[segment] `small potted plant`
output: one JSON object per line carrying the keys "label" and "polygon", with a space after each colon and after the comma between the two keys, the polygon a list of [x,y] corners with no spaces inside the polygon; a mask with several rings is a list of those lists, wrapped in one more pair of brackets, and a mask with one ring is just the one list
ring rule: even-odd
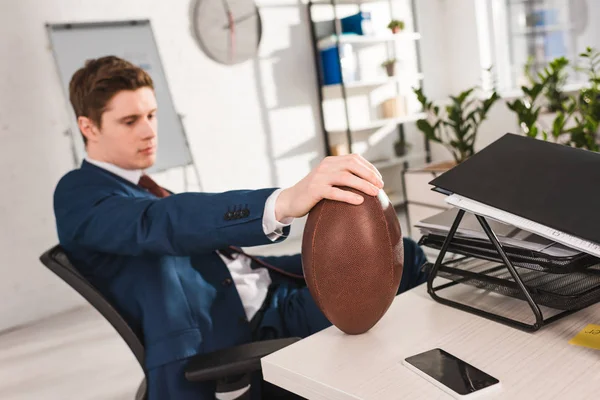
{"label": "small potted plant", "polygon": [[381,64],[384,69],[385,67],[388,76],[392,78],[395,74],[395,68],[396,60],[395,58],[393,59],[388,59],[386,60]]}
{"label": "small potted plant", "polygon": [[403,30],[405,26],[404,22],[403,21],[394,19],[395,20],[391,20],[387,27],[387,28],[391,30],[393,34],[395,34]]}

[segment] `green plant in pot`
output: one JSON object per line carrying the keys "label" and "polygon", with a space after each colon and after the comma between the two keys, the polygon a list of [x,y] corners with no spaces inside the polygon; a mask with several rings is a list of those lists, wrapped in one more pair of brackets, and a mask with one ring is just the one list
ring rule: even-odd
{"label": "green plant in pot", "polygon": [[[519,125],[525,135],[533,138],[537,137],[540,129],[538,128],[537,121],[542,108],[536,101],[540,96],[544,88],[544,85],[540,83],[534,83],[530,88],[523,86],[522,88],[524,95],[524,99],[517,99],[512,102],[507,102],[507,107],[517,114]],[[548,135],[545,131],[543,134]]]}
{"label": "green plant in pot", "polygon": [[587,73],[590,87],[581,90],[579,96],[579,103],[582,114],[597,121],[600,121],[600,52],[592,48],[588,47],[584,53],[580,54],[580,56],[587,65],[584,67],[577,68],[581,71]]}
{"label": "green plant in pot", "polygon": [[395,74],[395,65],[397,61],[395,58],[391,58],[393,59],[388,59],[384,61],[381,65],[382,67],[386,69],[386,72],[389,77],[393,77]]}
{"label": "green plant in pot", "polygon": [[[545,141],[548,137],[548,132],[541,127],[538,122],[540,114],[551,112],[565,111],[566,107],[565,102],[568,97],[561,91],[566,79],[565,69],[569,62],[563,57],[555,60],[535,76],[532,72],[533,62],[533,58],[530,57],[524,68],[524,72],[530,82],[529,87],[525,86],[520,87],[524,94],[523,98],[506,103],[509,109],[517,114],[519,125],[524,134],[534,138],[541,134]],[[561,134],[553,130],[552,133],[556,141]]]}
{"label": "green plant in pot", "polygon": [[570,136],[570,145],[575,147],[584,148],[597,152],[600,151],[600,147],[597,140],[600,124],[600,52],[591,47],[587,47],[585,52],[581,53],[580,57],[586,65],[583,67],[577,67],[578,70],[585,72],[588,76],[589,87],[581,89],[577,97],[577,101],[573,99],[570,104],[577,104],[577,110],[566,114],[565,118],[573,117],[575,125],[566,131]]}
{"label": "green plant in pot", "polygon": [[[566,69],[570,62],[562,57],[554,60],[534,78],[530,75],[530,85],[521,87],[524,94],[523,99],[517,99],[512,102],[506,102],[509,109],[516,113],[521,129],[528,137],[540,137],[544,140],[552,139],[554,142],[595,151],[600,151],[597,141],[597,136],[600,125],[600,53],[589,47],[579,57],[585,61],[586,67],[575,67],[587,73],[590,86],[582,89],[574,96],[570,96],[563,92],[563,86],[567,78]],[[550,114],[554,119],[545,126],[537,120],[542,113]],[[529,66],[525,66],[528,73]]]}
{"label": "green plant in pot", "polygon": [[[564,57],[560,57],[551,61],[542,71],[537,74],[537,79],[533,77],[530,71],[526,71],[530,81],[534,86],[537,82],[543,86],[543,92],[547,101],[546,108],[548,112],[552,112],[565,111],[565,102],[568,100],[568,96],[564,93],[564,86],[567,80],[567,73],[566,69],[570,62]],[[525,68],[529,70],[531,67],[531,58],[530,61]]]}
{"label": "green plant in pot", "polygon": [[424,110],[428,115],[428,119],[421,119],[417,121],[417,126],[424,134],[428,140],[442,144],[449,150],[457,164],[464,161],[475,153],[474,146],[479,127],[486,118],[492,106],[500,98],[494,90],[489,97],[482,98],[475,93],[476,86],[462,92],[457,96],[450,96],[451,103],[442,109],[429,100],[420,89],[413,89]]}
{"label": "green plant in pot", "polygon": [[405,25],[404,21],[394,19],[392,20],[391,20],[387,27],[389,29],[395,34],[404,30]]}
{"label": "green plant in pot", "polygon": [[[530,83],[529,86],[522,86],[523,97],[507,103],[507,107],[517,114],[519,125],[524,134],[533,138],[540,136],[546,141],[551,136],[555,142],[564,141],[564,128],[568,120],[563,113],[572,113],[576,106],[562,90],[567,77],[566,71],[569,61],[563,57],[554,60],[540,72],[535,75],[531,73],[532,63],[531,57],[525,67],[525,73]],[[542,126],[538,121],[540,114],[556,113],[556,117],[551,128]]]}

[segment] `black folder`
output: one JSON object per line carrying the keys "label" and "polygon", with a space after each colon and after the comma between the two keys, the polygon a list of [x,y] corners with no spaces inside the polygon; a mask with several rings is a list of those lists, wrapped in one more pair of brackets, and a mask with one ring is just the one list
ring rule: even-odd
{"label": "black folder", "polygon": [[568,234],[600,244],[600,154],[563,145],[512,134],[506,134],[465,161],[430,182],[438,190],[445,193],[454,193],[533,221]]}

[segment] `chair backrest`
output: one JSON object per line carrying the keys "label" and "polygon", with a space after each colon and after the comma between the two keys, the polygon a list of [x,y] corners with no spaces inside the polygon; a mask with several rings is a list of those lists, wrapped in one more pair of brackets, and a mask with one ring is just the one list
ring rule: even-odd
{"label": "chair backrest", "polygon": [[131,327],[120,314],[99,291],[92,286],[90,282],[81,275],[70,262],[63,249],[58,245],[43,253],[40,258],[41,262],[53,272],[61,278],[87,300],[95,309],[101,313],[121,336],[128,345],[144,370],[144,362],[145,352],[141,338]]}

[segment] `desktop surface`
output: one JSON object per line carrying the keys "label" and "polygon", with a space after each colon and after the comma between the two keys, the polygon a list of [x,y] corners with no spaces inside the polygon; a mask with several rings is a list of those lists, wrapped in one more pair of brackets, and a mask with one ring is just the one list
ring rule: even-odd
{"label": "desktop surface", "polygon": [[[266,357],[262,360],[264,379],[309,399],[452,399],[452,397],[406,368],[402,363],[405,358],[438,347],[456,356],[500,380],[500,388],[484,397],[493,399],[588,399],[597,397],[600,389],[600,351],[567,343],[589,324],[600,324],[600,304],[596,304],[548,325],[533,333],[526,332],[437,303],[426,293],[426,284],[398,296],[384,317],[367,333],[355,336],[346,335],[333,326]],[[457,286],[446,290],[453,300],[469,303],[475,302],[483,308],[529,322],[533,322],[533,315],[525,302],[473,288]],[[541,307],[545,317],[557,314],[556,310]],[[444,279],[436,279],[434,286],[443,283]]]}

